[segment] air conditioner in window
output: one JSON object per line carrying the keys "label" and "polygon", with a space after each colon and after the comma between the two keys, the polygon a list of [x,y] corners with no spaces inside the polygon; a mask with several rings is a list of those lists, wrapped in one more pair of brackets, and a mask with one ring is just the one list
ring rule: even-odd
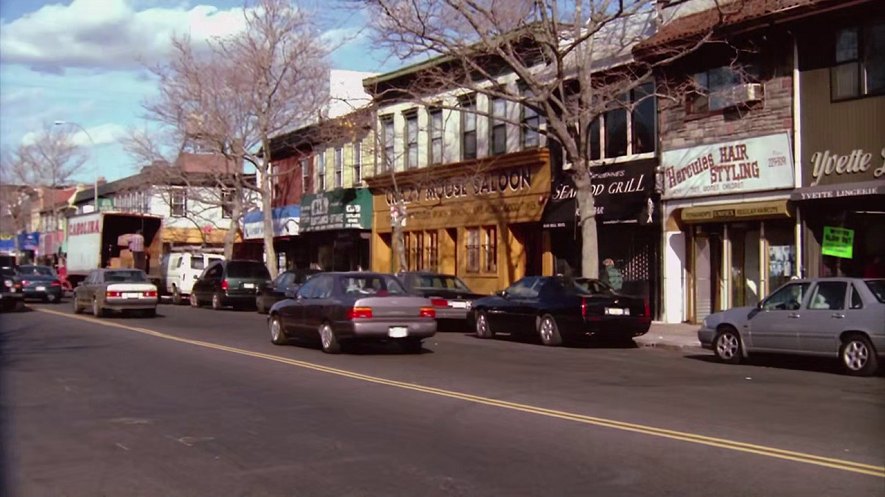
{"label": "air conditioner in window", "polygon": [[733,86],[725,89],[710,93],[709,98],[709,110],[721,110],[749,103],[763,100],[763,85],[759,83],[747,83]]}

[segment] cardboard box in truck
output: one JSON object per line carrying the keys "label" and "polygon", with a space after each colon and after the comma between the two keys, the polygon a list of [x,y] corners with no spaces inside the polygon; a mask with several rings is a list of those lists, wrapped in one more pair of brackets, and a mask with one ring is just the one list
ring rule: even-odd
{"label": "cardboard box in truck", "polygon": [[[117,212],[100,212],[73,216],[68,219],[67,242],[67,270],[68,278],[74,284],[84,278],[91,269],[109,267],[113,263],[122,267],[132,267],[133,260],[128,248],[119,246],[118,241],[121,236],[141,230],[144,240],[145,251],[149,253],[152,259],[159,255],[162,247],[160,232],[162,228],[162,218],[158,216]],[[147,267],[148,275],[159,274],[159,268]]]}

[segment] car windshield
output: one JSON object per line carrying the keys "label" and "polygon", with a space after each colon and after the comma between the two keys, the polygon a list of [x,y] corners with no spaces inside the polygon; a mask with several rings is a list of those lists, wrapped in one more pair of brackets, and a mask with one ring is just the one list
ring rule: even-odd
{"label": "car windshield", "polygon": [[25,266],[19,266],[19,273],[23,275],[33,275],[50,276],[54,276],[54,272],[52,268],[48,266],[27,265]]}
{"label": "car windshield", "polygon": [[875,280],[866,280],[865,282],[869,289],[875,296],[880,303],[885,303],[885,279],[879,279]]}
{"label": "car windshield", "polygon": [[593,279],[579,278],[574,280],[574,286],[579,292],[593,295],[596,294],[608,294],[612,293],[612,289],[603,282]]}
{"label": "car windshield", "polygon": [[228,264],[227,272],[229,277],[234,278],[270,279],[270,275],[266,267],[261,262],[232,262]]}
{"label": "car windshield", "polygon": [[141,271],[130,270],[128,271],[111,271],[105,273],[105,282],[147,282],[146,274]]}
{"label": "car windshield", "polygon": [[400,283],[394,277],[386,275],[356,275],[342,277],[343,292],[347,295],[358,295],[362,296],[369,295],[383,296],[388,295],[403,295],[407,293]]}
{"label": "car windshield", "polygon": [[420,275],[416,277],[415,286],[416,288],[425,289],[445,289],[466,291],[469,292],[469,288],[457,277],[449,275]]}

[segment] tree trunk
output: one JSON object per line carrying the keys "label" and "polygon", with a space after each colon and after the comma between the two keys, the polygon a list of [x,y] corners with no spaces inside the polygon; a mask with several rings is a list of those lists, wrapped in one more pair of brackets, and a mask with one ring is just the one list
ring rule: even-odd
{"label": "tree trunk", "polygon": [[268,163],[260,177],[261,184],[260,191],[262,203],[263,223],[263,233],[265,260],[266,265],[272,279],[276,277],[278,273],[277,262],[277,257],[273,242],[274,238],[272,202],[273,187],[270,174],[272,169]]}
{"label": "tree trunk", "polygon": [[[242,201],[238,200],[233,201],[231,217],[228,229],[224,237],[224,256],[226,260],[231,260],[233,257],[233,248],[239,228],[239,219],[241,219],[242,213]],[[240,199],[242,194],[238,191],[235,198]]]}
{"label": "tree trunk", "polygon": [[576,197],[582,241],[581,258],[581,276],[588,278],[599,278],[599,271],[598,235],[595,214],[595,204],[593,193],[592,184],[588,174],[577,173],[575,179],[577,193]]}

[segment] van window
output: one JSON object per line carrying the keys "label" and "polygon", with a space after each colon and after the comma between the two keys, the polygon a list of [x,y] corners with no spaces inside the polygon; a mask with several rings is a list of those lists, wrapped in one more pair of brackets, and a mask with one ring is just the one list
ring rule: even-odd
{"label": "van window", "polygon": [[228,277],[237,278],[271,279],[269,273],[266,267],[262,263],[255,261],[233,261],[228,264],[227,273]]}
{"label": "van window", "polygon": [[197,269],[201,270],[204,269],[205,265],[204,261],[202,257],[191,257],[191,269]]}

